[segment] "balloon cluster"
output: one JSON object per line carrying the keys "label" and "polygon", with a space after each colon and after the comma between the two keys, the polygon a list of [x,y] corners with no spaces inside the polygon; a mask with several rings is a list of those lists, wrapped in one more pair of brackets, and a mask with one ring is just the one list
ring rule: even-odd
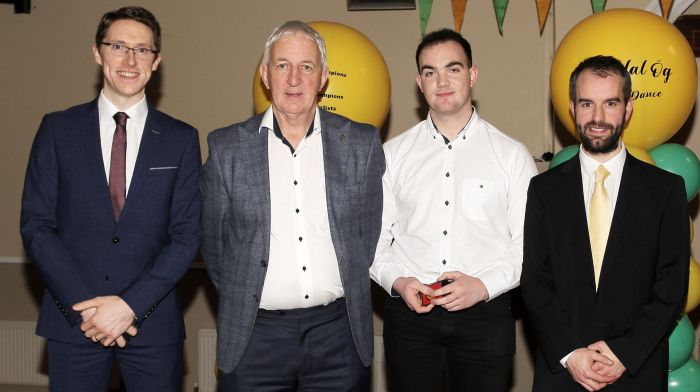
{"label": "balloon cluster", "polygon": [[[684,37],[670,22],[649,12],[632,9],[614,9],[592,15],[575,26],[562,41],[553,59],[550,82],[553,105],[558,116],[569,132],[579,138],[569,111],[569,76],[575,67],[585,58],[600,54],[614,56],[624,63],[632,78],[634,112],[623,134],[623,140],[629,153],[639,159],[683,177],[688,202],[696,196],[700,187],[700,161],[692,151],[679,144],[662,144],[674,135],[690,114],[696,98],[697,70],[694,54]],[[691,357],[695,340],[695,331],[687,316],[683,314],[669,339],[669,392],[700,392],[700,364]],[[700,265],[691,257],[688,295],[685,310],[686,314],[700,305]],[[578,153],[580,146],[572,145],[562,149],[551,159],[550,168],[557,166]],[[632,36],[628,31],[636,31]]]}

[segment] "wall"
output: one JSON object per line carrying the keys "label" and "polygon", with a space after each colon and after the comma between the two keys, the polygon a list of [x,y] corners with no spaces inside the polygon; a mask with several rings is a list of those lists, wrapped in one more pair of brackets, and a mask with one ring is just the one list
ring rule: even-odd
{"label": "wall", "polygon": [[[215,128],[245,119],[252,114],[252,78],[266,37],[273,28],[288,19],[337,21],[358,29],[374,42],[384,56],[390,71],[392,86],[391,110],[383,131],[388,137],[395,136],[422,119],[425,115],[420,95],[415,85],[414,50],[420,38],[418,10],[376,11],[347,11],[344,0],[226,0],[188,1],[141,0],[141,4],[155,13],[163,26],[163,62],[149,89],[148,96],[159,108],[199,128],[203,153],[206,157],[206,134]],[[13,300],[0,301],[0,319],[35,320],[41,287],[32,265],[15,263],[25,258],[18,232],[20,197],[28,153],[33,136],[43,114],[93,99],[98,91],[101,80],[90,49],[99,17],[106,11],[133,2],[74,0],[34,0],[31,15],[14,15],[11,4],[0,4],[0,36],[4,37],[0,58],[0,162],[2,168],[0,202],[0,276],[0,295]],[[461,32],[472,42],[475,64],[481,69],[474,94],[480,115],[526,144],[534,156],[572,142],[567,134],[554,130],[548,95],[549,65],[555,46],[573,25],[591,13],[589,1],[557,1],[543,34],[539,35],[535,5],[533,1],[511,1],[505,19],[503,36],[499,35],[491,1],[470,1]],[[187,387],[196,379],[196,329],[213,327],[214,294],[203,270],[194,269],[182,283],[190,338],[187,342]],[[520,332],[514,390],[525,391],[530,389],[531,365],[523,336]],[[434,3],[428,30],[453,26],[450,3],[446,0]],[[694,113],[676,140],[700,152],[700,134]],[[649,0],[608,0],[607,8],[629,7],[644,8]],[[700,255],[700,240],[694,239],[693,252]],[[688,13],[700,13],[700,5],[695,4]],[[694,219],[698,209],[696,201],[691,204]]]}

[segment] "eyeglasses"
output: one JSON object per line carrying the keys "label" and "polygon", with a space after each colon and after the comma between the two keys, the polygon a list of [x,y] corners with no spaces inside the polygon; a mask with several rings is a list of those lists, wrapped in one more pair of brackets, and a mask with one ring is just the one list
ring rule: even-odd
{"label": "eyeglasses", "polygon": [[151,60],[160,52],[149,48],[131,48],[119,43],[99,42],[101,44],[109,47],[110,54],[121,57],[127,56],[130,50],[132,51],[137,59],[147,60]]}

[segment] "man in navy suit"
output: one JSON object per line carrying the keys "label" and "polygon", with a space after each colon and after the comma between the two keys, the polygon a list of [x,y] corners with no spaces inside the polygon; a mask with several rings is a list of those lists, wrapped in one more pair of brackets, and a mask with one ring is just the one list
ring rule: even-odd
{"label": "man in navy suit", "polygon": [[103,88],[97,100],[44,116],[31,150],[22,199],[21,232],[27,254],[40,272],[46,287],[36,332],[48,339],[49,377],[52,391],[107,391],[113,359],[118,361],[128,391],[180,391],[182,367],[182,344],[185,334],[181,310],[175,287],[196,255],[200,240],[199,222],[200,204],[198,185],[201,160],[197,130],[158,111],[146,102],[144,88],[160,62],[160,27],[154,16],[142,7],[125,7],[105,14],[99,24],[92,49],[96,63],[103,69]]}

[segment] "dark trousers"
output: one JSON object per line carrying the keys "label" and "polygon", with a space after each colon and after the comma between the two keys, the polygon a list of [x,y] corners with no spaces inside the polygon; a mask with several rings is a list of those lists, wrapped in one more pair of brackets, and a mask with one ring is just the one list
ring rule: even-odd
{"label": "dark trousers", "polygon": [[435,307],[429,314],[416,314],[407,307],[402,299],[386,296],[384,316],[384,344],[389,388],[393,392],[434,391],[443,392],[443,375],[447,377],[450,392],[505,392],[509,390],[515,347],[515,326],[510,307],[510,297],[507,293],[489,302],[478,304],[469,309],[450,313],[441,307]]}
{"label": "dark trousers", "polygon": [[124,348],[105,348],[97,343],[79,344],[66,343],[48,340],[49,378],[51,392],[99,392],[108,391],[113,361],[118,360],[124,385],[128,392],[155,392],[180,392],[182,380],[182,342],[169,345],[140,347],[128,345]]}
{"label": "dark trousers", "polygon": [[338,392],[347,391],[364,392],[369,390],[369,368],[362,365],[353,342],[345,302],[342,298],[326,306],[319,306],[311,308],[280,311],[259,310],[250,341],[242,360],[232,373],[228,374],[221,372],[219,380],[219,388],[220,392],[247,391],[263,392],[272,391],[321,391]]}

